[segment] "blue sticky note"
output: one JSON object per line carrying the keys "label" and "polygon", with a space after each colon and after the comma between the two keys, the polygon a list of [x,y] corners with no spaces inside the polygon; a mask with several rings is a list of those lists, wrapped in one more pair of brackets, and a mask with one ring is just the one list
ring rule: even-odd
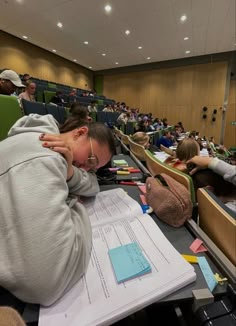
{"label": "blue sticky note", "polygon": [[151,272],[151,266],[147,260],[144,256],[137,243],[132,243],[115,248],[109,250],[108,252],[112,265],[116,278],[117,282],[120,283],[128,280],[145,274]]}
{"label": "blue sticky note", "polygon": [[198,263],[206,281],[208,286],[211,292],[212,291],[213,291],[217,284],[217,282],[213,273],[205,257],[203,256],[199,257],[198,258]]}

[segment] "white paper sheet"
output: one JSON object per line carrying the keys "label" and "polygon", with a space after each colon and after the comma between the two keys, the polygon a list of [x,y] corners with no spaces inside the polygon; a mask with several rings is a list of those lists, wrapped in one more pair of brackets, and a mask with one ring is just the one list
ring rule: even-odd
{"label": "white paper sheet", "polygon": [[[93,246],[90,263],[86,274],[81,281],[74,286],[62,299],[52,306],[48,308],[41,308],[39,322],[39,326],[77,326],[108,325],[156,301],[195,280],[196,276],[193,267],[188,263],[184,259],[173,247],[165,237],[151,217],[147,215],[143,215],[138,218],[135,217],[122,219],[106,225],[93,227]],[[151,265],[152,269],[152,273],[128,281],[124,283],[117,284],[108,255],[108,249],[132,242],[137,242]]]}

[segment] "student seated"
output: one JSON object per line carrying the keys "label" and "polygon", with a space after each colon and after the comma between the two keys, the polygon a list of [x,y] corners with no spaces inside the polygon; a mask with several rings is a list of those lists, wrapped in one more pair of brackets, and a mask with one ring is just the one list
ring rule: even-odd
{"label": "student seated", "polygon": [[189,163],[194,164],[193,168],[190,173],[192,175],[198,171],[198,170],[205,169],[209,168],[210,169],[221,176],[227,181],[232,183],[236,186],[236,166],[232,165],[229,164],[217,158],[209,157],[194,156],[186,163]]}
{"label": "student seated", "polygon": [[143,148],[150,150],[148,151],[155,152],[160,150],[154,145],[151,145],[150,143],[150,139],[149,135],[148,135],[144,132],[136,132],[136,133],[131,136],[130,136],[132,140],[136,143],[141,145],[145,147]]}
{"label": "student seated", "polygon": [[0,276],[0,286],[6,289],[21,300],[27,302],[41,304],[47,306],[52,304],[67,292],[81,277],[86,270],[90,257],[92,242],[91,227],[88,214],[82,203],[78,200],[78,196],[94,196],[100,191],[96,176],[92,171],[105,165],[111,158],[115,151],[113,134],[104,124],[82,122],[77,119],[71,119],[69,124],[62,126],[61,134],[55,119],[50,115],[41,116],[36,114],[22,117],[10,130],[8,138],[0,142],[0,154],[2,158],[0,166],[0,191],[2,198],[0,209],[0,243],[1,253]]}
{"label": "student seated", "polygon": [[35,102],[35,96],[36,88],[36,84],[33,82],[29,80],[28,81],[27,80],[25,84],[26,86],[25,91],[19,94],[19,98],[27,100],[33,102]]}
{"label": "student seated", "polygon": [[163,150],[171,156],[166,159],[164,163],[165,163],[185,173],[188,173],[188,171],[186,163],[188,161],[193,157],[200,154],[200,149],[198,144],[195,139],[185,138],[178,143],[177,147],[176,152],[168,148],[161,146],[162,151]]}
{"label": "student seated", "polygon": [[219,175],[209,169],[204,169],[206,170],[200,170],[195,173],[192,177],[196,192],[198,188],[202,188],[205,187],[209,189],[213,193],[234,213],[236,213],[236,187],[231,183],[225,180]]}
{"label": "student seated", "polygon": [[161,144],[162,145],[168,148],[174,145],[175,144],[174,139],[175,138],[171,135],[170,131],[164,131],[163,135],[158,141],[156,145],[159,149]]}
{"label": "student seated", "polygon": [[63,98],[63,94],[62,92],[58,90],[57,92],[56,90],[56,94],[51,98],[50,103],[50,104],[54,104],[59,106],[63,106],[65,103]]}
{"label": "student seated", "polygon": [[70,112],[74,118],[75,117],[79,120],[92,121],[92,119],[89,115],[88,109],[87,108],[82,106],[78,103],[74,103],[71,105]]}
{"label": "student seated", "polygon": [[136,143],[145,147],[145,149],[148,149],[150,146],[150,142],[149,144],[150,139],[149,135],[148,135],[144,132],[137,132],[131,136],[131,139]]}

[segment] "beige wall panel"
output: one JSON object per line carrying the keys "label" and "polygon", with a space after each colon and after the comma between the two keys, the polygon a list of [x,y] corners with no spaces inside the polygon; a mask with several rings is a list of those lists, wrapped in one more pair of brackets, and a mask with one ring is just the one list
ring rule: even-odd
{"label": "beige wall panel", "polygon": [[[174,124],[179,121],[182,121],[187,130],[197,130],[201,132],[202,136],[215,136],[217,142],[219,141],[221,129],[222,112],[218,109],[223,106],[227,69],[227,63],[222,62],[217,63],[196,65],[165,69],[110,75],[104,76],[104,95],[119,101],[125,101],[130,107],[139,107],[142,112],[152,112],[154,116],[162,118],[167,116],[169,123]],[[202,106],[208,106],[207,119],[202,119]],[[212,112],[215,107],[218,111],[215,122],[211,122]]]}
{"label": "beige wall panel", "polygon": [[85,89],[93,88],[93,73],[89,70],[40,48],[29,43],[12,36],[11,35],[0,31],[0,69],[7,68],[14,70],[20,74],[27,73],[34,77],[54,82],[60,83]]}
{"label": "beige wall panel", "polygon": [[236,147],[236,125],[232,125],[231,123],[232,121],[236,121],[236,80],[231,80],[229,95],[229,100],[227,109],[226,114],[226,121],[225,136],[224,143],[226,147]]}

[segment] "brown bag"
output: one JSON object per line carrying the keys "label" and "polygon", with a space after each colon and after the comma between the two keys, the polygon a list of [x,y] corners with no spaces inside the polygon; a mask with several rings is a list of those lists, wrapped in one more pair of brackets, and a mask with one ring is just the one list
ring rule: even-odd
{"label": "brown bag", "polygon": [[186,220],[191,218],[192,212],[192,204],[191,200],[190,193],[184,186],[166,174],[163,173],[155,177],[150,177],[146,179],[146,198],[147,202],[153,209],[158,218],[170,225],[174,227],[179,227],[184,224]]}

